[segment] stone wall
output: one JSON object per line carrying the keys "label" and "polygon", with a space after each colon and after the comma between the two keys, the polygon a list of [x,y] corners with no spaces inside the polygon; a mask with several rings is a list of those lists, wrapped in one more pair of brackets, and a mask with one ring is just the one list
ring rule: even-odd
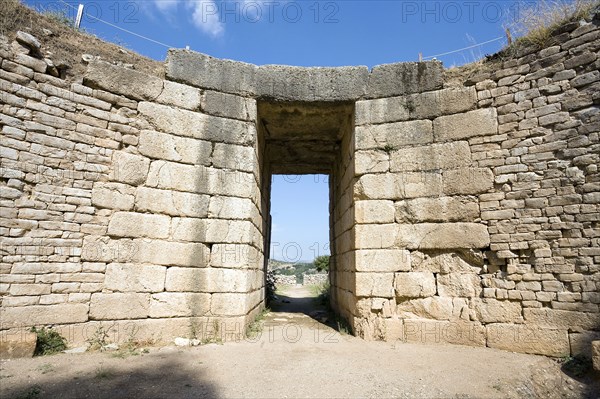
{"label": "stone wall", "polygon": [[327,283],[329,279],[329,278],[328,274],[323,273],[305,274],[307,273],[303,274],[303,285],[322,285]]}
{"label": "stone wall", "polygon": [[249,65],[183,50],[170,50],[164,79],[101,62],[89,63],[86,75],[71,82],[52,76],[51,62],[37,57],[39,44],[23,35],[17,41],[0,43],[1,204],[0,329],[7,335],[34,325],[58,325],[71,341],[83,341],[103,323],[121,340],[132,334],[165,339],[216,333],[239,337],[264,305],[264,273],[270,238],[270,180],[274,173],[325,173],[330,175],[331,303],[362,338],[466,344],[557,356],[590,351],[590,342],[600,334],[599,148],[600,34],[597,18],[591,23],[571,23],[554,32],[553,44],[543,49],[520,47],[484,63],[446,72],[439,62],[390,64],[375,67],[311,68]]}

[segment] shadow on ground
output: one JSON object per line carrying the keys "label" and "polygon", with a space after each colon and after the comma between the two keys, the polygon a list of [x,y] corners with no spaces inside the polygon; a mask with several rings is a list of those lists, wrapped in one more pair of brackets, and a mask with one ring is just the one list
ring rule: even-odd
{"label": "shadow on ground", "polygon": [[[104,354],[98,354],[92,361],[96,364],[71,365],[65,373],[51,367],[54,356],[49,356],[46,363],[33,369],[21,371],[31,374],[27,384],[11,385],[10,376],[2,375],[0,395],[3,399],[16,398],[30,399],[43,398],[92,398],[96,399],[139,398],[219,398],[216,387],[205,381],[203,371],[194,365],[177,359],[179,354],[175,352],[162,355],[155,354],[161,358],[145,364],[143,356],[138,359],[128,358],[127,360],[111,358]],[[85,358],[76,354],[73,360],[77,361]],[[131,360],[138,360],[136,365],[131,364]]]}

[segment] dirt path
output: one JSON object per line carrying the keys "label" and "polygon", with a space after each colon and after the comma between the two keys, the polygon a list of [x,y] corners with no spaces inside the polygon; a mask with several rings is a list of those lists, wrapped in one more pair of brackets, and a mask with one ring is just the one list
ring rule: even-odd
{"label": "dirt path", "polygon": [[296,286],[285,289],[271,313],[265,318],[263,332],[252,340],[221,345],[211,344],[190,348],[167,347],[150,349],[150,353],[120,358],[108,353],[65,354],[4,362],[0,371],[0,397],[7,398],[28,394],[30,398],[323,398],[329,397],[412,398],[451,397],[449,398],[593,397],[592,390],[563,374],[555,361],[537,356],[510,353],[491,349],[454,346],[415,345],[402,343],[366,342],[348,335],[343,335],[309,316],[315,309],[315,301],[306,288]]}

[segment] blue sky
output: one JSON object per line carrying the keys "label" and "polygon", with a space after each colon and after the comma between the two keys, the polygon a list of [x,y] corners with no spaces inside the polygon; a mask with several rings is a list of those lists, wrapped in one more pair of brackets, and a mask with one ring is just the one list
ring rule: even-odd
{"label": "blue sky", "polygon": [[[475,48],[439,57],[446,67],[468,63],[499,50],[505,42],[503,24],[522,7],[522,1],[449,1],[359,0],[326,1],[184,0],[159,0],[127,1],[123,0],[67,1],[73,8],[67,8],[61,0],[25,0],[27,4],[38,9],[65,10],[73,17],[78,3],[84,4],[86,12],[81,25],[86,31],[157,60],[164,60],[168,46],[193,49],[213,56],[258,64],[284,64],[302,66],[376,65],[390,62],[416,61],[420,52],[426,57],[448,52],[499,38],[494,42]],[[329,232],[328,185],[324,176],[275,176],[272,190],[272,257],[286,261],[311,260],[317,255],[328,253]],[[161,44],[132,35],[122,29],[147,37]]]}

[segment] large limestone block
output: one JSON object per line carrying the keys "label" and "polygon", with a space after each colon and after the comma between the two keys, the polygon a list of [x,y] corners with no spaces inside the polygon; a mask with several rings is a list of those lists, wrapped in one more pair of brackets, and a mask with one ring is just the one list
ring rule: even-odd
{"label": "large limestone block", "polygon": [[121,67],[115,66],[106,62],[100,61],[93,61],[88,66],[84,79],[84,84],[90,87],[102,89],[111,93],[118,94],[137,100],[153,100],[157,98],[163,89],[163,80],[157,77]]}
{"label": "large limestone block", "polygon": [[404,319],[404,333],[405,341],[411,343],[420,343],[437,344],[441,343],[474,346],[486,346],[486,330],[484,326],[478,323],[461,321],[439,321],[419,319]]}
{"label": "large limestone block", "polygon": [[88,321],[88,304],[72,303],[66,304],[42,305],[33,305],[22,307],[0,307],[0,318],[3,328],[28,327],[33,326],[78,323]]}
{"label": "large limestone block", "polygon": [[372,149],[391,150],[404,146],[433,143],[433,126],[431,121],[427,120],[417,120],[413,121],[398,122],[376,125],[371,125],[357,126],[355,132],[356,148],[360,150]]}
{"label": "large limestone block", "polygon": [[447,170],[443,172],[443,191],[445,195],[468,194],[477,194],[484,193],[493,188],[494,182],[494,176],[490,168],[462,168],[461,169]]}
{"label": "large limestone block", "polygon": [[209,182],[209,169],[202,166],[194,165],[187,165],[164,161],[153,161],[150,166],[147,185],[154,188],[175,190],[193,193],[210,193]]}
{"label": "large limestone block", "polygon": [[454,273],[450,273],[448,274],[441,274],[437,276],[437,287],[439,295],[443,297],[478,297],[482,291],[481,279],[477,274]]}
{"label": "large limestone block", "polygon": [[174,218],[172,225],[173,236],[174,240],[189,241],[211,243],[252,243],[255,226],[249,221],[232,220],[210,219],[186,218]]}
{"label": "large limestone block", "polygon": [[132,237],[165,238],[169,237],[171,222],[171,218],[167,216],[163,215],[146,214],[131,212],[116,212],[112,216],[108,225],[108,235],[118,237]]}
{"label": "large limestone block", "polygon": [[396,314],[402,317],[409,318],[420,318],[442,320],[450,320],[453,316],[453,299],[448,297],[430,296],[431,297],[408,300],[401,302],[396,306]]}
{"label": "large limestone block", "polygon": [[451,169],[465,167],[469,166],[471,162],[471,152],[467,141],[463,141],[454,142],[424,146],[406,148],[402,148],[391,152],[390,168],[390,172],[427,171],[442,169]]}
{"label": "large limestone block", "polygon": [[257,222],[260,218],[258,210],[250,198],[242,198],[222,196],[212,196],[210,199],[208,213],[208,218],[229,219],[251,219]]}
{"label": "large limestone block", "polygon": [[200,108],[202,100],[202,93],[199,89],[175,82],[169,81],[163,81],[164,86],[160,94],[155,101],[163,104],[170,105],[195,111]]}
{"label": "large limestone block", "polygon": [[147,239],[127,239],[113,240],[107,237],[91,236],[84,236],[82,250],[82,260],[95,262],[118,263],[143,263],[170,266],[205,267],[209,263],[210,252],[206,245],[199,243],[186,243]]}
{"label": "large limestone block", "polygon": [[483,258],[481,254],[477,253],[461,251],[452,251],[448,252],[438,251],[434,251],[433,253],[429,253],[422,258],[416,257],[413,266],[416,271],[430,271],[436,273],[466,273],[477,274],[482,271],[483,262]]}
{"label": "large limestone block", "polygon": [[367,91],[367,98],[377,98],[397,96],[400,95],[441,89],[443,85],[443,67],[441,62],[437,61],[428,61],[430,62],[409,63],[405,62],[379,65],[373,67],[369,76],[369,81]]}
{"label": "large limestone block", "polygon": [[133,185],[142,185],[146,180],[150,163],[150,160],[144,157],[122,151],[115,151],[113,154],[111,167],[109,177],[112,181],[116,181]]}
{"label": "large limestone block", "polygon": [[592,345],[594,341],[600,340],[600,331],[585,331],[581,332],[570,332],[569,335],[570,350],[572,356],[581,355],[588,356],[592,351]]}
{"label": "large limestone block", "polygon": [[377,249],[392,248],[396,242],[397,228],[396,224],[370,224],[366,225],[355,225],[355,233],[354,237],[355,243],[354,247],[357,249],[369,249],[373,248]]}
{"label": "large limestone block", "polygon": [[570,350],[567,329],[562,329],[540,328],[536,326],[508,324],[490,324],[486,326],[488,339],[487,344],[490,347],[509,351],[559,357],[569,356]]}
{"label": "large limestone block", "polygon": [[243,293],[253,291],[263,286],[262,273],[254,270],[243,270],[216,268],[186,268],[172,267],[167,270],[165,287],[166,291],[179,292],[203,292],[207,293],[230,292],[234,292]]}
{"label": "large limestone block", "polygon": [[148,317],[148,313],[150,294],[134,293],[94,293],[91,298],[90,307],[90,319],[95,320],[139,319]]}
{"label": "large limestone block", "polygon": [[0,359],[32,358],[33,356],[37,342],[37,334],[31,332],[21,331],[13,334],[4,333],[0,335]]}
{"label": "large limestone block", "polygon": [[367,100],[357,101],[355,105],[355,122],[356,126],[359,126],[367,124],[378,124],[409,120],[410,116],[410,113],[407,106],[406,97],[402,96],[403,97],[395,97]]}
{"label": "large limestone block", "polygon": [[164,290],[164,284],[166,273],[166,267],[154,265],[124,264],[115,263],[107,265],[104,283],[105,288],[112,291],[127,292],[159,292]]}
{"label": "large limestone block", "polygon": [[455,87],[415,94],[406,97],[407,105],[410,109],[410,115],[411,119],[432,119],[443,115],[454,114],[469,111],[475,108],[477,104],[477,93],[475,87]]}
{"label": "large limestone block", "polygon": [[463,139],[478,136],[492,135],[497,134],[498,128],[497,114],[495,108],[485,108],[464,113],[438,117],[434,120],[433,125],[434,135],[435,141],[446,141]]}
{"label": "large limestone block", "polygon": [[138,211],[142,212],[161,213],[174,216],[205,217],[208,215],[209,201],[210,196],[169,190],[162,190],[146,187],[138,187],[136,191],[135,204]]}
{"label": "large limestone block", "polygon": [[205,267],[209,264],[210,251],[206,245],[199,243],[187,243],[173,242],[158,240],[134,240],[136,254],[135,258],[138,262],[170,266],[171,265],[177,266],[198,267]]}
{"label": "large limestone block", "polygon": [[255,295],[260,292],[256,292],[251,294],[225,293],[216,293],[212,295],[211,302],[211,314],[218,316],[239,316],[246,315],[252,308],[257,299]]}
{"label": "large limestone block", "polygon": [[356,176],[371,173],[381,173],[389,171],[389,155],[386,151],[380,150],[361,150],[354,153],[354,172]]}
{"label": "large limestone block", "polygon": [[393,201],[356,201],[354,205],[355,209],[354,211],[356,223],[393,223],[395,218],[395,210]]}
{"label": "large limestone block", "polygon": [[355,253],[355,259],[356,271],[361,272],[386,272],[409,271],[411,268],[410,252],[403,249],[372,249],[370,250],[357,250]]}
{"label": "large limestone block", "polygon": [[393,285],[394,279],[394,273],[373,273],[357,272],[355,278],[355,285],[356,283],[355,294],[358,297],[371,297],[392,298],[394,295],[394,289]]}
{"label": "large limestone block", "polygon": [[162,133],[149,130],[144,130],[140,133],[138,149],[140,153],[151,158],[192,164],[195,165],[210,165],[211,161],[212,143],[194,138],[180,137],[165,133]]}
{"label": "large limestone block", "polygon": [[264,266],[264,258],[262,253],[253,246],[248,244],[240,244],[231,243],[227,244],[214,244],[211,246],[210,265],[212,267],[219,267],[237,269],[249,268],[254,269],[262,269]]}
{"label": "large limestone block", "polygon": [[148,102],[141,102],[138,106],[139,113],[158,131],[185,137],[191,137],[202,140],[245,145],[249,145],[253,144],[256,138],[256,131],[253,123],[219,117]]}
{"label": "large limestone block", "polygon": [[149,317],[154,318],[184,317],[201,316],[208,314],[211,304],[211,295],[203,293],[185,293],[159,292],[151,295],[149,309]]}
{"label": "large limestone block", "polygon": [[384,199],[393,200],[422,197],[434,197],[442,195],[442,177],[441,173],[433,172],[404,172],[406,173],[394,174],[389,173],[383,174],[370,174],[361,176],[354,188],[354,199]]}
{"label": "large limestone block", "polygon": [[596,330],[600,324],[600,313],[588,313],[575,311],[544,308],[526,308],[522,311],[527,324],[534,326],[575,330]]}
{"label": "large limestone block", "polygon": [[418,198],[400,201],[395,203],[395,220],[400,223],[437,222],[472,222],[480,216],[479,205],[478,201],[475,197],[465,196],[457,196],[455,197]]}
{"label": "large limestone block", "polygon": [[171,80],[182,82],[197,87],[237,94],[255,94],[257,66],[251,64],[229,60],[214,58],[204,54],[192,51],[179,49],[170,49],[168,52],[166,66],[166,77]]}
{"label": "large limestone block", "polygon": [[92,189],[92,195],[91,200],[93,205],[97,207],[118,210],[130,210],[133,208],[135,191],[131,186],[119,183],[99,182],[95,182]]}
{"label": "large limestone block", "polygon": [[436,291],[436,281],[433,273],[427,272],[407,272],[403,273],[395,273],[395,296],[401,298],[410,298],[427,297],[435,295]]}
{"label": "large limestone block", "polygon": [[230,169],[248,172],[258,171],[258,165],[256,153],[252,147],[229,144],[221,143],[215,143],[211,160],[213,166],[217,168]]}
{"label": "large limestone block", "polygon": [[213,115],[229,118],[251,121],[256,121],[257,111],[256,101],[255,99],[209,90],[203,92],[201,107],[202,112]]}
{"label": "large limestone block", "polygon": [[367,68],[363,66],[337,67],[300,67],[281,65],[264,65],[257,68],[256,83],[256,92],[259,97],[283,101],[353,101],[365,95],[369,72]]}
{"label": "large limestone block", "polygon": [[592,344],[592,350],[593,368],[598,372],[600,372],[600,341],[594,341]]}
{"label": "large limestone block", "polygon": [[513,302],[506,300],[501,301],[490,298],[473,298],[471,301],[472,306],[475,311],[476,318],[483,323],[518,323],[522,321],[522,308],[519,302]]}
{"label": "large limestone block", "polygon": [[424,223],[420,224],[398,224],[397,227],[395,245],[401,248],[416,249],[444,249],[467,248],[484,248],[488,246],[490,242],[488,231],[485,225],[473,223]]}

